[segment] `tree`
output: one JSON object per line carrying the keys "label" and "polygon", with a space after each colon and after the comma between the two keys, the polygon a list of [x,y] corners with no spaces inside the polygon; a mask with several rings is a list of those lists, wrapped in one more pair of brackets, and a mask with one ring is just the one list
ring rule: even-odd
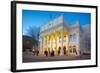
{"label": "tree", "polygon": [[30,26],[29,27],[27,30],[27,35],[32,36],[30,37],[35,38],[34,28]]}
{"label": "tree", "polygon": [[34,27],[29,26],[29,28],[27,30],[27,35],[31,37],[32,37],[32,44],[34,45],[38,45],[38,40],[37,42],[36,38],[35,34],[36,36],[35,32],[36,32]]}

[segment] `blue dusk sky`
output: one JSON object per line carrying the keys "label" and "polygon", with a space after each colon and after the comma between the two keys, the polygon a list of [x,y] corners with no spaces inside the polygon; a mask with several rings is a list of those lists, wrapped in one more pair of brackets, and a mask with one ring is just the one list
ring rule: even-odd
{"label": "blue dusk sky", "polygon": [[86,13],[72,12],[61,12],[47,11],[41,11],[27,10],[23,10],[22,13],[22,21],[23,31],[23,35],[27,34],[27,29],[29,29],[29,27],[39,28],[44,25],[48,23],[50,21],[60,16],[61,15],[62,15],[66,18],[65,19],[69,25],[71,25],[75,23],[77,21],[81,22],[80,23],[80,25],[90,25],[91,23],[91,14],[90,13]]}

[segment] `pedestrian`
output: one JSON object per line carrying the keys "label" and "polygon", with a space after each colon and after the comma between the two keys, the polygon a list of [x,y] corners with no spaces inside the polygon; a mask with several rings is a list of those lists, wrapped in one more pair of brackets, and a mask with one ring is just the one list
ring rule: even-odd
{"label": "pedestrian", "polygon": [[52,50],[51,55],[52,56],[54,56],[54,50]]}
{"label": "pedestrian", "polygon": [[38,49],[36,54],[38,57],[39,52]]}
{"label": "pedestrian", "polygon": [[60,55],[60,50],[58,50],[58,55]]}
{"label": "pedestrian", "polygon": [[44,51],[45,56],[48,56],[48,53],[45,49],[45,53]]}

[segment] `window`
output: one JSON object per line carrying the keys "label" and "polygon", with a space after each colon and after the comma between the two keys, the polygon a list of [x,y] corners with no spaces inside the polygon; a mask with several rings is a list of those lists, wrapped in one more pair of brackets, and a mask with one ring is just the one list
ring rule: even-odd
{"label": "window", "polygon": [[72,41],[72,35],[70,35],[69,41]]}
{"label": "window", "polygon": [[75,43],[76,39],[76,33],[74,33],[73,36],[73,40]]}

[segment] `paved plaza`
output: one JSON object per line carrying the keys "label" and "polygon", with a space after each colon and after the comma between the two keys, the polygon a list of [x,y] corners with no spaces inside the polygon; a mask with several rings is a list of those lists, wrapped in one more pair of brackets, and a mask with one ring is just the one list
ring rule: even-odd
{"label": "paved plaza", "polygon": [[74,56],[63,56],[65,55],[61,56],[36,56],[31,52],[28,53],[28,52],[24,53],[23,54],[23,61],[24,63],[27,62],[25,63],[30,62],[39,62],[52,61],[67,61],[71,60],[69,61],[74,60],[83,60],[90,59],[91,58],[89,54],[88,55]]}

